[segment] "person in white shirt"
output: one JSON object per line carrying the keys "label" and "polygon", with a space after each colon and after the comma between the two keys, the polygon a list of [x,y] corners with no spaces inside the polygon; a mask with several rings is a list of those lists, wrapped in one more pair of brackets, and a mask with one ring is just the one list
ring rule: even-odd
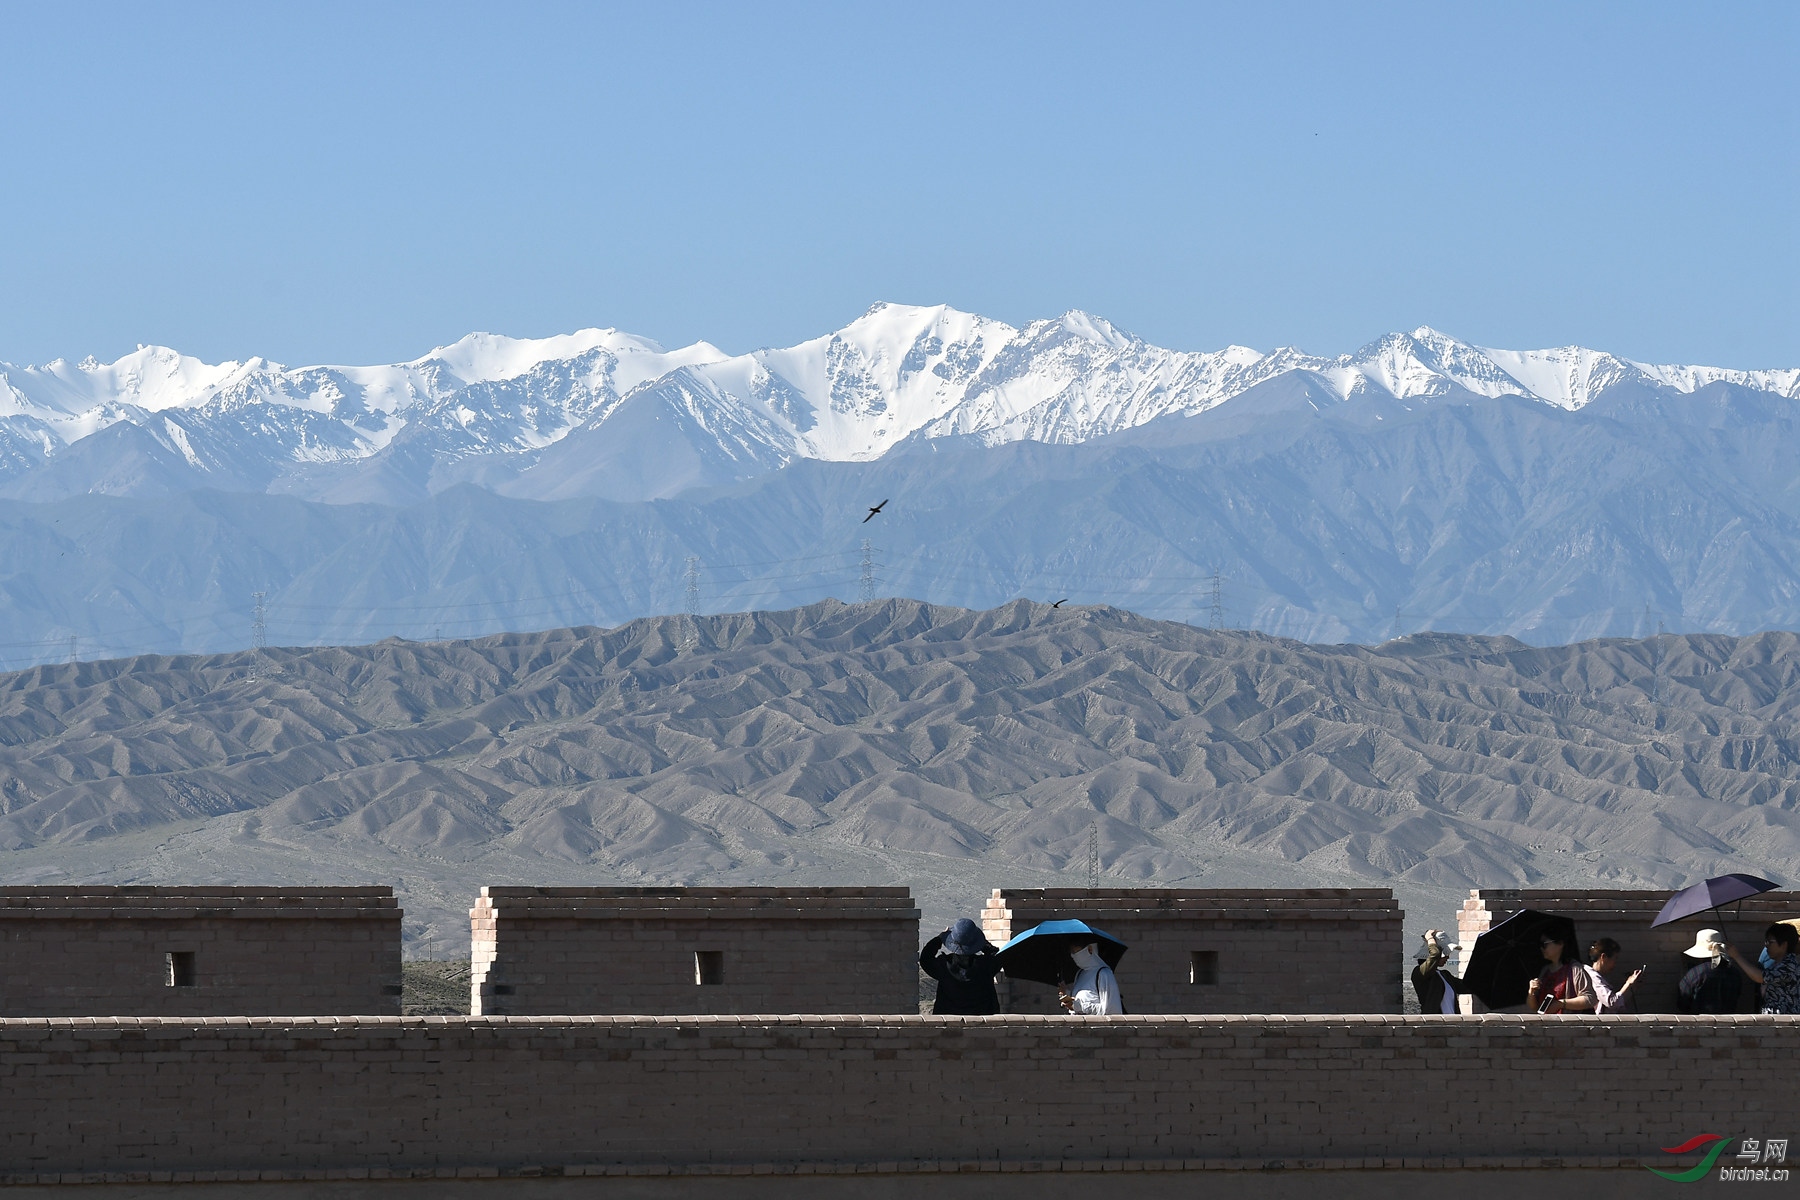
{"label": "person in white shirt", "polygon": [[1612,989],[1606,978],[1617,966],[1621,950],[1619,943],[1610,938],[1600,938],[1590,945],[1588,971],[1596,999],[1594,1012],[1599,1015],[1626,1013],[1632,1012],[1631,992],[1644,973],[1644,967],[1634,970],[1617,990]]}
{"label": "person in white shirt", "polygon": [[1121,1015],[1124,1010],[1115,975],[1100,956],[1098,942],[1078,937],[1071,940],[1070,955],[1077,970],[1074,980],[1059,988],[1059,1000],[1063,1009],[1073,1015],[1096,1016]]}

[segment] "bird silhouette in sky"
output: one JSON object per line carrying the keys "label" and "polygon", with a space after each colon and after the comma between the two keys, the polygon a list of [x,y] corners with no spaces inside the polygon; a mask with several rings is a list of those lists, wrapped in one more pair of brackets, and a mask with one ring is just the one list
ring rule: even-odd
{"label": "bird silhouette in sky", "polygon": [[868,523],[875,515],[879,514],[888,502],[888,499],[885,499],[877,505],[869,508],[868,515],[864,518],[862,523]]}
{"label": "bird silhouette in sky", "polygon": [[1066,597],[1055,602],[1050,606],[1054,609],[1058,609],[1064,603],[1068,601]]}

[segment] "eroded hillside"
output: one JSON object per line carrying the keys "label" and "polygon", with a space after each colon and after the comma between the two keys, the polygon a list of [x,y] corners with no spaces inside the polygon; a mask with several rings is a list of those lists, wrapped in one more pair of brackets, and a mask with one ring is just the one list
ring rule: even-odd
{"label": "eroded hillside", "polygon": [[1092,828],[1108,880],[1205,882],[1228,867],[1239,878],[1386,879],[1435,890],[1573,876],[1615,886],[1675,884],[1721,868],[1794,875],[1800,795],[1800,636],[1681,636],[1534,649],[1509,639],[1419,636],[1377,647],[1317,646],[1148,620],[1117,609],[1014,603],[980,613],[901,600],[500,636],[471,641],[115,660],[0,675],[0,877],[11,883],[62,876],[172,882],[270,868],[273,875],[416,880],[409,908],[451,939],[468,884],[585,879],[655,882],[837,877],[917,863],[965,880],[1084,871]]}

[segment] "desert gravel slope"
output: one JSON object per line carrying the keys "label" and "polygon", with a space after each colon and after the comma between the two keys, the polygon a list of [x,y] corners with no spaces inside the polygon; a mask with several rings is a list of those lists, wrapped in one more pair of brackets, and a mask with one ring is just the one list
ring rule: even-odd
{"label": "desert gravel slope", "polygon": [[1064,882],[1084,873],[1092,828],[1108,882],[1180,882],[1184,885],[1383,881],[1444,900],[1466,886],[1585,880],[1606,886],[1673,885],[1716,870],[1751,869],[1789,880],[1800,867],[1800,637],[1675,635],[1535,649],[1507,638],[1417,635],[1378,647],[1321,646],[1155,621],[1120,610],[1014,602],[982,613],[895,600],[497,636],[473,641],[125,659],[0,675],[0,881],[196,881],[220,878],[398,882],[419,945],[454,950],[471,889],[483,882],[912,880],[926,900],[928,925],[998,882]]}

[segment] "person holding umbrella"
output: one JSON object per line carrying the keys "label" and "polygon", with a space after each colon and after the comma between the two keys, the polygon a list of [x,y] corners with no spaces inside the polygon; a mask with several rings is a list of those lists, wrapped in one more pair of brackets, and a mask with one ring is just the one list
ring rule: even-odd
{"label": "person holding umbrella", "polygon": [[1561,932],[1548,930],[1540,937],[1539,945],[1546,964],[1527,988],[1527,1005],[1534,1012],[1553,1014],[1594,1011],[1595,996],[1587,969],[1579,960],[1578,954],[1570,954]]}
{"label": "person holding umbrella", "polygon": [[1762,1004],[1759,1012],[1766,1014],[1800,1015],[1800,932],[1788,923],[1775,923],[1765,931],[1764,951],[1772,963],[1766,969],[1745,959],[1735,947],[1727,944],[1725,950],[1745,976],[1762,986]]}
{"label": "person holding umbrella", "polygon": [[1113,971],[1128,948],[1121,940],[1079,919],[1056,919],[1041,923],[1013,937],[998,953],[997,960],[1009,979],[1028,980],[1056,986],[1063,1010],[1080,1015],[1119,1015],[1125,1012]]}
{"label": "person holding umbrella", "polygon": [[1069,941],[1069,956],[1076,970],[1075,978],[1070,982],[1059,986],[1059,1002],[1065,1011],[1076,1015],[1105,1016],[1122,1014],[1124,1009],[1114,973],[1102,958],[1099,941],[1084,935],[1073,935]]}
{"label": "person holding umbrella", "polygon": [[932,1011],[934,1015],[995,1015],[1000,1009],[994,978],[1000,968],[994,949],[972,919],[959,918],[950,928],[928,941],[920,953],[920,968],[938,984]]}

